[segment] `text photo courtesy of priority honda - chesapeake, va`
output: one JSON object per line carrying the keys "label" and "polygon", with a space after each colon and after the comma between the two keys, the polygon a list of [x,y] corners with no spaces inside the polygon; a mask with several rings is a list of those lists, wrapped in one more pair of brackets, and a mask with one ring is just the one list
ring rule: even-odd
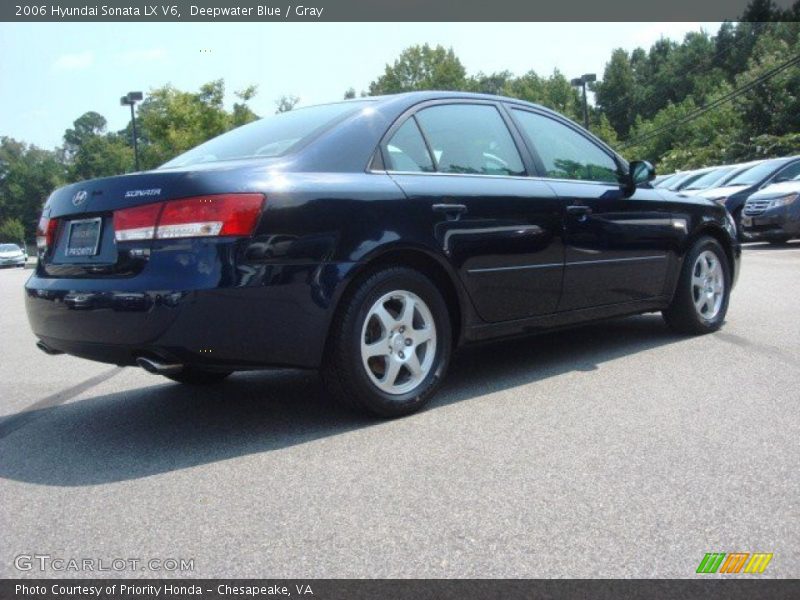
{"label": "text photo courtesy of priority honda - chesapeake, va", "polygon": [[778,598],[798,594],[800,320],[800,3],[753,0],[719,6],[584,5],[578,0],[536,11],[502,0],[495,6],[344,1],[311,5],[204,2],[167,5],[82,5],[63,1],[0,8],[0,341],[0,596],[11,598],[474,598],[587,597]]}

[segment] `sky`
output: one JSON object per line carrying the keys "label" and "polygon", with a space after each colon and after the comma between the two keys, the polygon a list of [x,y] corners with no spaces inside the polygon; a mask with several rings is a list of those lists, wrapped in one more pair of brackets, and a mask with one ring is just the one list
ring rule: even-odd
{"label": "sky", "polygon": [[119,105],[119,97],[130,91],[146,91],[170,83],[181,90],[196,91],[202,83],[223,77],[229,106],[234,100],[233,92],[255,83],[259,93],[249,104],[258,115],[274,113],[276,101],[281,95],[297,95],[305,105],[341,99],[348,88],[364,89],[408,46],[425,43],[453,48],[469,74],[507,70],[519,75],[532,69],[545,76],[557,69],[570,78],[594,72],[600,77],[613,48],[648,47],[662,36],[680,41],[687,32],[703,29],[715,35],[721,23],[672,22],[668,23],[151,23],[1,23],[0,33],[0,134],[50,149],[61,144],[64,131],[82,114],[93,109],[107,118],[110,130],[124,129],[130,117],[129,109]]}

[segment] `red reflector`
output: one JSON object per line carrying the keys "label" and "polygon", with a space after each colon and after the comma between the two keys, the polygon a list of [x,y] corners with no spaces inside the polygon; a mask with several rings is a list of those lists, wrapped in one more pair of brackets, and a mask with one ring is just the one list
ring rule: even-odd
{"label": "red reflector", "polygon": [[257,223],[264,201],[263,194],[225,194],[190,198],[145,205],[116,211],[114,215],[115,236],[117,241],[129,241],[151,239],[168,239],[192,237],[221,236],[244,236],[251,235]]}
{"label": "red reflector", "polygon": [[153,239],[159,215],[162,209],[163,203],[156,203],[119,210],[114,213],[114,223],[115,237],[117,241],[129,241]]}
{"label": "red reflector", "polygon": [[40,249],[45,250],[54,244],[58,221],[57,219],[50,219],[44,216],[42,216],[39,221],[37,228],[36,237],[37,247]]}

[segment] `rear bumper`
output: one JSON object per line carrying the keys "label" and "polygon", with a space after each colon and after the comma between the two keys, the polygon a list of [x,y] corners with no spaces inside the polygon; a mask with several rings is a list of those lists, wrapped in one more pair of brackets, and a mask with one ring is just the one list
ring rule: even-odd
{"label": "rear bumper", "polygon": [[139,355],[208,367],[253,368],[276,366],[315,368],[320,364],[332,311],[334,293],[351,263],[326,263],[295,265],[251,265],[235,267],[234,277],[221,277],[213,271],[193,289],[164,289],[163,278],[151,280],[144,276],[113,279],[60,279],[34,274],[25,285],[27,315],[34,333],[51,349],[93,360],[121,365],[133,365]]}

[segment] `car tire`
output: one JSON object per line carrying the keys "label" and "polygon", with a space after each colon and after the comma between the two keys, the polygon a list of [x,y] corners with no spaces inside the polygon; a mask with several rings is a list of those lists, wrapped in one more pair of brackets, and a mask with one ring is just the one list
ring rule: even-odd
{"label": "car tire", "polygon": [[452,350],[452,328],[446,303],[433,282],[422,273],[406,267],[396,266],[374,271],[363,277],[343,300],[332,325],[321,371],[326,390],[341,404],[351,409],[385,418],[399,417],[417,411],[431,399],[446,374]]}
{"label": "car tire", "polygon": [[672,301],[662,313],[668,327],[680,333],[698,335],[709,333],[718,330],[725,320],[731,289],[731,271],[727,256],[719,242],[713,238],[705,236],[697,240],[685,257]]}
{"label": "car tire", "polygon": [[168,379],[184,384],[193,385],[206,385],[219,382],[231,375],[232,371],[210,371],[195,367],[188,366],[179,372],[173,374],[165,375]]}

